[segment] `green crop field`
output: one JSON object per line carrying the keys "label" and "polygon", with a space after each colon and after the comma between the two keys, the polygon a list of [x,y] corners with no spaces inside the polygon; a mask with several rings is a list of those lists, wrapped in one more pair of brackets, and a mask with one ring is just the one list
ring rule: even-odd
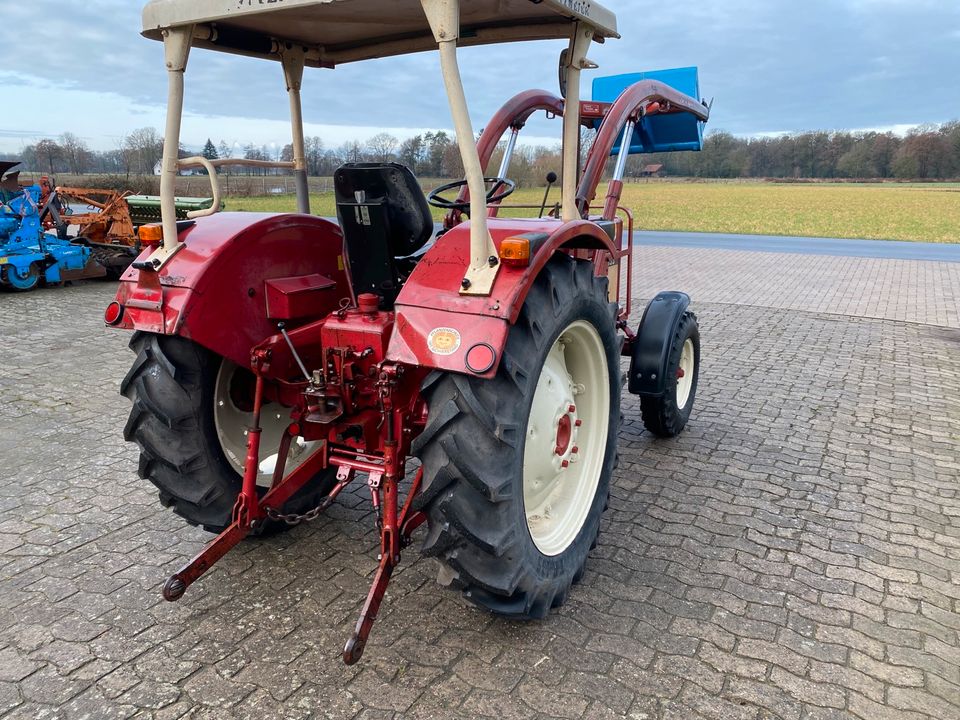
{"label": "green crop field", "polygon": [[[621,202],[634,213],[636,229],[782,235],[938,242],[960,242],[960,184],[793,184],[722,182],[689,183],[655,182],[626,184]],[[227,198],[227,210],[268,211],[294,211],[295,199],[289,195],[267,197]],[[312,212],[326,216],[336,215],[332,193],[312,195]],[[539,203],[543,195],[543,188],[528,188],[516,192],[507,202]],[[559,189],[551,190],[551,201],[559,200]],[[600,187],[596,201],[601,204],[605,188]],[[439,219],[443,214],[436,210],[435,217]]]}

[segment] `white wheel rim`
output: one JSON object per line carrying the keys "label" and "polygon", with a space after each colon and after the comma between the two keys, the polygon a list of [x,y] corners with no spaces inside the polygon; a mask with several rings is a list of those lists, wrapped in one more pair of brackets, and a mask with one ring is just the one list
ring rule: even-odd
{"label": "white wheel rim", "polygon": [[603,465],[609,429],[610,396],[609,373],[605,349],[597,330],[586,321],[575,321],[562,332],[547,355],[535,390],[526,432],[523,462],[523,484],[524,506],[528,530],[538,550],[546,556],[556,556],[568,548],[583,527],[595,497]]}
{"label": "white wheel rim", "polygon": [[[224,358],[217,376],[214,397],[214,418],[217,435],[227,460],[242,478],[244,471],[248,430],[252,421],[252,413],[236,406],[231,393],[231,387],[240,368],[234,363]],[[277,451],[283,435],[291,421],[288,409],[278,404],[264,401],[261,412],[261,433],[257,485],[265,487],[270,487],[278,455]],[[301,438],[296,438],[289,451],[285,467],[285,476],[309,458],[318,442],[306,442]]]}
{"label": "white wheel rim", "polygon": [[687,404],[692,387],[695,374],[695,353],[692,339],[688,338],[683,345],[677,374],[676,395],[676,403],[678,409],[683,409]]}

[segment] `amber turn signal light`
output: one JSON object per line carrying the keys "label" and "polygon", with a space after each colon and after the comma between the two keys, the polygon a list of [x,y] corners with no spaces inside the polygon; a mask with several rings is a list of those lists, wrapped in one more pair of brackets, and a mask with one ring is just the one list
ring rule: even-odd
{"label": "amber turn signal light", "polygon": [[530,256],[530,244],[529,239],[520,237],[509,237],[504,239],[501,243],[499,251],[499,257],[505,264],[519,266],[524,266],[529,264]]}
{"label": "amber turn signal light", "polygon": [[142,243],[148,245],[160,244],[163,239],[163,230],[161,224],[148,224],[140,227],[138,231],[138,236],[141,242]]}

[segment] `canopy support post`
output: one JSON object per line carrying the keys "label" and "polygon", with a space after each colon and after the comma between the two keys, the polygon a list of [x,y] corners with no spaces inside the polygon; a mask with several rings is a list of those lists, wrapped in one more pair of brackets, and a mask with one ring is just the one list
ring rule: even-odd
{"label": "canopy support post", "polygon": [[309,188],[308,189],[301,93],[302,81],[305,63],[305,49],[299,46],[284,47],[281,53],[282,65],[290,104],[294,173],[297,202],[297,212],[305,214],[310,214]]}
{"label": "canopy support post", "polygon": [[157,271],[183,246],[178,239],[175,193],[176,179],[179,173],[179,155],[181,122],[184,100],[184,77],[194,32],[194,25],[163,29],[165,61],[168,74],[168,98],[160,181],[160,188],[163,243],[147,260]]}
{"label": "canopy support post", "polygon": [[470,261],[461,283],[460,294],[489,296],[500,265],[498,253],[488,230],[487,217],[486,186],[469,116],[467,104],[457,60],[457,41],[459,36],[460,0],[420,0],[439,49],[441,67],[470,196]]}
{"label": "canopy support post", "polygon": [[596,66],[585,58],[594,34],[592,27],[578,21],[574,26],[574,30],[566,57],[566,87],[563,120],[562,171],[562,218],[564,222],[582,219],[576,204],[576,191],[578,180],[579,135],[580,131],[580,79],[581,69]]}

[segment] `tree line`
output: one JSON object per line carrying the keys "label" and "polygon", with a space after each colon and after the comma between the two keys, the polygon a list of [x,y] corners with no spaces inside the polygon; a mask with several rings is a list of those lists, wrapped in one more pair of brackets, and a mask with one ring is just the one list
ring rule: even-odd
{"label": "tree line", "polygon": [[[155,128],[141,128],[124,137],[115,148],[103,151],[93,150],[78,136],[68,132],[55,139],[44,139],[26,146],[18,153],[0,153],[0,160],[20,160],[28,170],[50,174],[67,173],[78,175],[99,174],[134,176],[153,175],[163,153],[163,137]],[[305,137],[305,151],[308,174],[312,176],[331,176],[336,168],[347,162],[377,161],[382,162],[398,161],[408,165],[419,175],[434,177],[452,177],[462,175],[462,166],[454,137],[443,131],[424,133],[402,141],[387,133],[378,133],[364,142],[351,141],[329,149],[320,137]],[[209,159],[234,158],[273,161],[289,161],[293,159],[293,145],[277,146],[249,144],[231,146],[222,139],[217,143],[208,138],[199,154]],[[223,172],[254,175],[283,173],[283,169],[228,167]],[[181,146],[178,156],[183,157],[196,154]]]}
{"label": "tree line", "polygon": [[[627,175],[640,175],[645,165],[662,164],[667,175],[709,178],[911,179],[930,180],[960,178],[960,121],[917,128],[903,135],[886,132],[810,132],[772,137],[739,138],[720,130],[706,135],[702,153],[669,153],[633,156],[627,164]],[[307,171],[310,176],[330,176],[342,163],[366,161],[403,163],[421,177],[462,177],[463,169],[455,138],[443,130],[426,132],[403,140],[383,131],[364,141],[351,141],[329,149],[320,137],[305,138]],[[138,129],[122,139],[113,150],[93,151],[80,137],[68,132],[55,139],[43,139],[17,153],[0,153],[0,160],[21,160],[26,168],[35,172],[132,176],[152,175],[162,156],[163,138],[155,128]],[[560,146],[517,146],[511,164],[510,176],[521,185],[539,184],[549,170],[560,172]],[[249,159],[290,161],[293,157],[292,146],[229,145],[224,141],[207,140],[200,154],[211,159],[240,157]],[[235,174],[284,174],[283,169],[224,168],[223,172]],[[495,173],[503,151],[502,145],[494,154],[486,173]],[[581,133],[583,148],[589,147],[593,132]],[[194,154],[181,147],[180,157]]]}
{"label": "tree line", "polygon": [[899,179],[942,180],[960,177],[960,120],[944,124],[918,127],[901,136],[890,132],[811,132],[773,137],[739,138],[722,131],[708,133],[700,153],[667,153],[631,157],[627,172],[637,175],[645,164],[662,164],[667,175],[712,178],[802,178],[825,179]]}

